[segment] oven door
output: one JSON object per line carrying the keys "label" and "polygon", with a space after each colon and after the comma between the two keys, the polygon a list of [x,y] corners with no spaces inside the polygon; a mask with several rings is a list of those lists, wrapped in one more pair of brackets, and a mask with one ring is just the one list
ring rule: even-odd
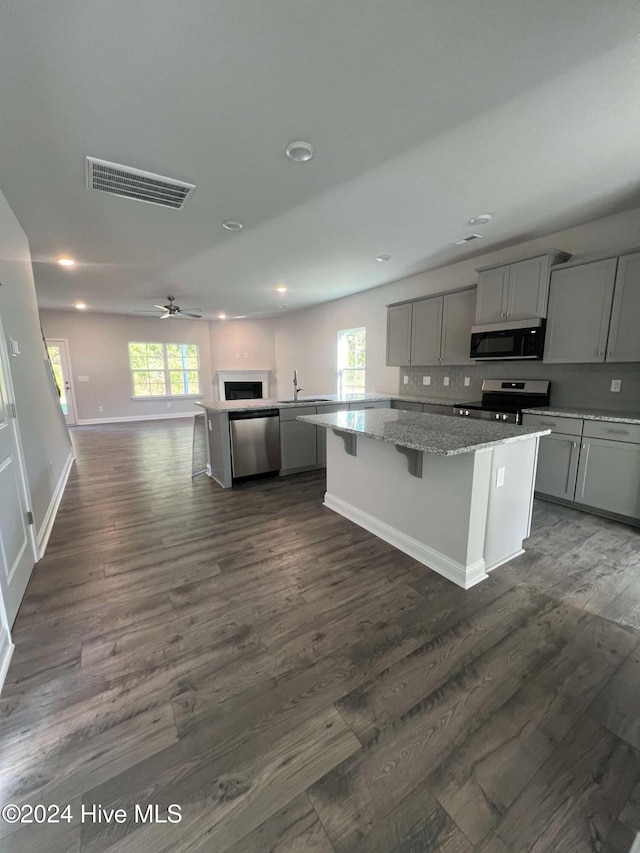
{"label": "oven door", "polygon": [[470,358],[480,360],[507,360],[542,359],[544,347],[544,320],[536,320],[537,325],[524,327],[520,325],[510,328],[511,324],[495,324],[473,327],[471,337]]}

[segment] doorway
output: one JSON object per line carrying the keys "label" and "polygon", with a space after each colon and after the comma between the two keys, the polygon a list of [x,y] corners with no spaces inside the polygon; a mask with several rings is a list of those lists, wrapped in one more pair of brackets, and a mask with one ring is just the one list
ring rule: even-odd
{"label": "doorway", "polygon": [[46,344],[48,353],[58,390],[62,410],[68,425],[75,425],[77,421],[75,399],[71,378],[72,376],[67,341],[63,339],[47,339]]}

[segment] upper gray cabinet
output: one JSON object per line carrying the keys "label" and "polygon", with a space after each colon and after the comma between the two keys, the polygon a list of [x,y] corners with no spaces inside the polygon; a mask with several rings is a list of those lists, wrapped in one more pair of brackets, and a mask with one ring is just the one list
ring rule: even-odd
{"label": "upper gray cabinet", "polygon": [[542,317],[546,318],[550,268],[552,264],[566,261],[570,256],[565,253],[555,251],[506,265],[478,269],[478,291],[475,322],[479,325]]}
{"label": "upper gray cabinet", "polygon": [[619,362],[640,361],[640,333],[638,327],[640,319],[640,252],[619,257],[616,277],[606,356],[606,361]]}
{"label": "upper gray cabinet", "polygon": [[616,258],[557,269],[552,271],[544,360],[553,363],[622,362],[640,361],[640,337],[637,328],[640,311],[640,252]]}
{"label": "upper gray cabinet", "polygon": [[387,330],[387,365],[394,366],[449,364],[465,364],[472,363],[469,357],[470,337],[475,313],[476,287],[434,297],[426,298],[388,307]]}
{"label": "upper gray cabinet", "polygon": [[386,365],[391,366],[405,366],[410,365],[411,361],[412,304],[411,302],[388,307],[387,312],[387,352]]}

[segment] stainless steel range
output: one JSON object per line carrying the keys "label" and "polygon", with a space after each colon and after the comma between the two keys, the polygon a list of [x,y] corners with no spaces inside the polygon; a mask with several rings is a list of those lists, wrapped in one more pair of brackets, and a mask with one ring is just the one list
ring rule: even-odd
{"label": "stainless steel range", "polygon": [[484,379],[482,386],[482,397],[481,401],[470,403],[455,403],[454,408],[454,415],[518,424],[522,422],[522,409],[527,408],[545,406],[549,404],[550,382],[545,380],[528,380],[524,381],[514,380]]}

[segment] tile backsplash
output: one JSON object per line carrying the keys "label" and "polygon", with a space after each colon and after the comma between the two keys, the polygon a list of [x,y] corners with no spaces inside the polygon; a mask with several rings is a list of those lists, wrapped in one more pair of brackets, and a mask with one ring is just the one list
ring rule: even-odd
{"label": "tile backsplash", "polygon": [[[551,381],[551,403],[558,406],[580,405],[602,409],[640,412],[640,364],[634,363],[604,364],[546,364],[542,362],[512,362],[506,361],[459,366],[437,366],[400,368],[399,393],[404,394],[449,398],[453,401],[468,401],[480,399],[482,380],[486,378],[495,378],[515,380],[526,379],[546,379]],[[621,379],[621,392],[611,392],[610,388],[612,379]],[[431,384],[427,387],[423,383],[423,376],[431,376]],[[464,386],[464,377],[470,377],[470,386]],[[404,376],[408,376],[408,384],[404,384]],[[445,385],[445,377],[449,377],[449,384]]]}

